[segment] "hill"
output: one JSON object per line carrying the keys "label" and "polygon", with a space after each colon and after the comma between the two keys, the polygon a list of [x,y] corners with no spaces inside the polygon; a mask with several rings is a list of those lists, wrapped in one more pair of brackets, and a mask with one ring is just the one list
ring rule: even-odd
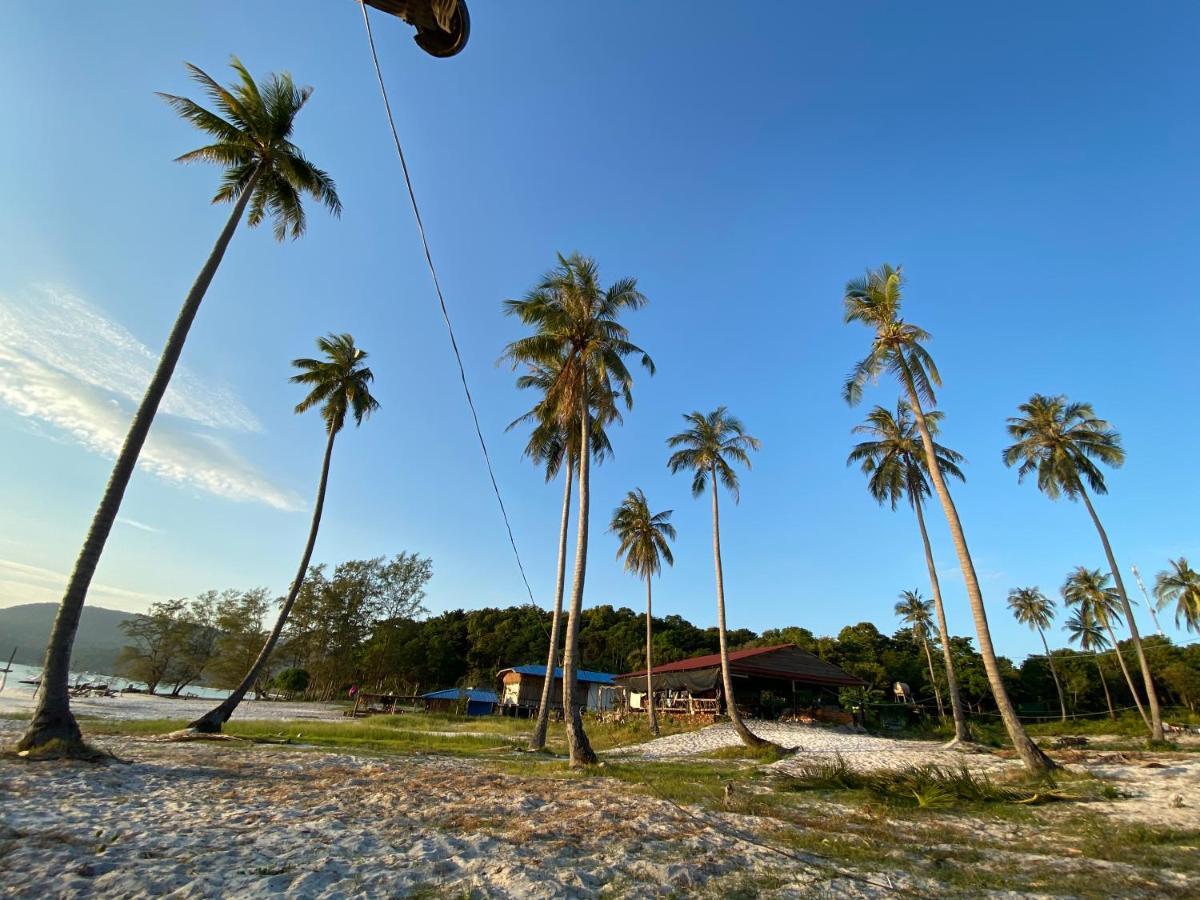
{"label": "hill", "polygon": [[[73,649],[72,670],[111,674],[119,651],[127,640],[119,625],[123,622],[134,618],[136,614],[97,607],[85,606]],[[0,668],[14,647],[18,648],[14,662],[39,667],[42,663],[47,641],[58,606],[54,603],[32,603],[0,609]]]}

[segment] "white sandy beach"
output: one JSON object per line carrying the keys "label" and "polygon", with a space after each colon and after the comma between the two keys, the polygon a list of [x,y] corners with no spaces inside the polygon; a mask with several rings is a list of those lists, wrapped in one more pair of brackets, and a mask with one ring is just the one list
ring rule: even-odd
{"label": "white sandy beach", "polygon": [[[105,764],[0,762],[0,894],[10,897],[287,897],[316,898],[466,895],[497,898],[725,896],[750,886],[773,885],[763,896],[888,896],[904,886],[925,894],[929,887],[898,870],[858,872],[866,881],[850,880],[749,840],[765,823],[752,816],[689,810],[643,794],[630,784],[603,777],[552,780],[538,775],[536,761],[526,775],[499,773],[485,761],[437,756],[376,756],[285,746],[226,743],[171,743],[136,737],[100,737],[97,741],[127,762]],[[1115,752],[1086,767],[1117,782],[1127,798],[1085,806],[1124,820],[1200,829],[1200,760],[1176,754],[1167,762],[1128,761]],[[915,763],[965,764],[999,775],[1016,764],[992,755],[947,751],[934,744],[878,738],[832,729],[755,722],[755,730],[801,753],[774,764],[781,771],[839,754],[854,766],[897,767]],[[729,725],[719,725],[607,755],[614,760],[684,760],[737,741]],[[999,841],[1021,834],[1010,821],[960,818],[969,833]],[[24,723],[0,719],[0,744],[14,741]],[[838,812],[814,800],[812,827]],[[1037,816],[1074,815],[1071,803],[1038,809]],[[158,701],[132,696],[128,705],[141,716]],[[253,707],[252,719],[286,705],[266,703]],[[1038,861],[1058,863],[1055,849]],[[1062,865],[1093,865],[1086,859]]]}

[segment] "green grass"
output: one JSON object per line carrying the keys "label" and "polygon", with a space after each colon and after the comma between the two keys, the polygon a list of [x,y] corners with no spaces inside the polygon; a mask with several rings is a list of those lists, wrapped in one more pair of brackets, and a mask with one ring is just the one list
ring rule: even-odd
{"label": "green grass", "polygon": [[[439,753],[457,755],[493,755],[505,750],[516,752],[524,749],[532,726],[530,720],[496,716],[462,717],[434,714],[403,714],[339,720],[233,720],[225,725],[225,734],[248,739],[361,751],[407,754],[418,753]],[[643,742],[651,738],[645,722],[629,720],[621,723],[588,722],[586,728],[593,747],[601,751]],[[132,721],[94,720],[84,724],[88,733],[96,735],[160,735],[186,727],[187,721],[165,719]],[[547,744],[551,756],[566,754],[565,730],[562,723],[551,723]],[[662,733],[667,734],[688,730],[689,726],[679,723],[663,723]]]}
{"label": "green grass", "polygon": [[970,808],[998,804],[1038,805],[1052,802],[1114,799],[1117,795],[1113,788],[1095,778],[1063,773],[1035,780],[997,782],[983,774],[972,772],[964,765],[954,768],[935,765],[912,766],[897,770],[860,771],[850,768],[840,756],[833,761],[808,766],[783,780],[782,789],[795,792],[818,791],[855,794],[889,806],[928,809]]}

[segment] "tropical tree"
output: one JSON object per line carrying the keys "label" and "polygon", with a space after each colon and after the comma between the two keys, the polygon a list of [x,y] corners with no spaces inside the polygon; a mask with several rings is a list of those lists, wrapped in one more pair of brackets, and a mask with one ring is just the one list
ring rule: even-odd
{"label": "tropical tree", "polygon": [[1190,567],[1185,557],[1169,561],[1170,569],[1159,572],[1156,578],[1154,592],[1160,610],[1172,604],[1176,606],[1175,619],[1177,628],[1183,622],[1188,630],[1200,632],[1200,573]]}
{"label": "tropical tree", "polygon": [[1089,606],[1081,606],[1073,611],[1066,621],[1069,641],[1078,644],[1082,651],[1093,654],[1100,682],[1103,689],[1110,718],[1115,720],[1115,713],[1104,670],[1101,663],[1101,654],[1109,645],[1109,641]]}
{"label": "tropical tree", "polygon": [[[564,490],[559,535],[554,597],[549,639],[547,673],[529,746],[530,751],[541,751],[545,745],[548,727],[554,673],[558,667],[569,518],[574,469],[579,445],[578,422],[561,423],[547,398],[561,370],[561,357],[549,364],[531,364],[527,372],[517,378],[517,387],[523,389],[535,389],[541,393],[541,398],[532,409],[509,424],[507,431],[526,423],[534,424],[523,454],[535,463],[543,467],[546,483],[552,482],[560,470],[564,471]],[[606,402],[593,402],[591,445],[594,463],[600,463],[613,454],[611,444],[604,427],[609,422],[621,423],[621,417],[614,398],[610,396]]]}
{"label": "tropical tree", "polygon": [[662,560],[673,566],[673,556],[668,542],[675,539],[676,531],[670,521],[672,510],[652,514],[644,492],[639,488],[628,493],[620,506],[614,511],[609,530],[618,537],[617,559],[623,558],[625,571],[645,579],[647,592],[646,621],[646,692],[648,704],[648,719],[651,732],[657,737],[659,730],[654,703],[652,680],[652,578],[660,572]]}
{"label": "tropical tree", "polygon": [[347,416],[352,417],[356,427],[381,406],[369,391],[374,377],[371,369],[362,364],[368,354],[356,346],[351,334],[331,334],[317,339],[316,344],[323,355],[322,359],[302,358],[293,360],[293,366],[302,370],[289,381],[309,387],[309,393],[294,408],[298,415],[319,406],[327,437],[310,528],[300,563],[288,593],[281,606],[275,625],[250,669],[229,697],[208,713],[190,724],[189,728],[206,733],[219,733],[250,689],[256,685],[262,677],[302,586],[316,542],[322,514],[335,438],[345,425]]}
{"label": "tropical tree", "polygon": [[929,646],[933,602],[925,600],[920,596],[919,590],[905,590],[900,595],[900,601],[895,606],[895,612],[910,629],[916,642],[922,646],[926,658],[931,684],[933,688],[940,717],[944,719],[945,713]]}
{"label": "tropical tree", "polygon": [[1163,740],[1162,719],[1154,683],[1130,602],[1107,534],[1093,506],[1084,482],[1099,495],[1107,493],[1104,476],[1096,463],[1117,467],[1123,464],[1125,456],[1119,435],[1108,422],[1097,417],[1091,404],[1068,401],[1067,397],[1036,394],[1019,407],[1020,416],[1008,418],[1008,432],[1015,442],[1003,451],[1005,466],[1018,465],[1018,481],[1035,472],[1039,489],[1053,501],[1064,495],[1071,500],[1082,499],[1100,538],[1137,656],[1150,710],[1149,729],[1153,740]]}
{"label": "tropical tree", "polygon": [[575,253],[565,257],[559,254],[558,263],[523,299],[505,301],[506,311],[534,329],[534,333],[509,344],[504,354],[515,366],[523,364],[558,368],[545,396],[546,409],[563,428],[577,426],[580,437],[578,456],[578,516],[575,566],[563,652],[563,704],[571,766],[591,765],[597,760],[583,729],[581,711],[575,701],[579,624],[585,584],[589,526],[592,399],[600,399],[603,411],[609,409],[618,395],[631,409],[633,378],[624,360],[630,356],[640,356],[641,364],[653,375],[654,364],[648,355],[629,340],[629,330],[617,320],[622,312],[639,309],[648,302],[631,277],[618,280],[605,289],[600,286],[598,267],[594,260]]}
{"label": "tropical tree", "polygon": [[996,706],[1015,749],[1029,771],[1044,772],[1056,767],[1028,736],[1018,718],[1003,681],[998,659],[992,642],[983,597],[958,513],[937,458],[937,453],[924,408],[936,406],[935,386],[941,386],[940,376],[932,358],[923,345],[932,337],[923,329],[901,319],[903,273],[887,264],[847,284],[843,299],[845,322],[860,322],[875,332],[869,354],[855,365],[843,386],[843,397],[851,406],[860,402],[864,387],[886,372],[896,377],[913,415],[925,454],[926,468],[946,518],[963,577],[979,642],[979,649]]}
{"label": "tropical tree", "polygon": [[749,747],[766,746],[769,742],[753,734],[744,723],[737,707],[729,663],[723,571],[720,543],[720,519],[718,493],[718,480],[723,485],[736,503],[740,500],[739,478],[731,463],[739,463],[751,469],[749,451],[760,449],[760,441],[746,433],[743,423],[722,405],[707,414],[697,411],[683,415],[688,428],[668,439],[668,447],[677,448],[669,457],[667,465],[671,472],[692,471],[692,495],[700,498],[707,487],[711,487],[711,494],[719,644],[723,687],[728,715],[741,740]]}
{"label": "tropical tree", "polygon": [[[868,491],[880,505],[887,502],[894,511],[901,499],[906,499],[914,510],[923,546],[936,614],[956,735],[949,746],[971,740],[950,647],[950,639],[937,572],[923,514],[924,501],[931,496],[924,449],[909,405],[902,400],[897,402],[895,413],[877,404],[868,414],[865,422],[852,430],[856,433],[870,435],[870,439],[856,444],[847,459],[847,465],[860,462],[860,468],[868,477]],[[943,476],[966,480],[959,466],[964,457],[952,449],[935,442],[933,450]],[[943,415],[940,411],[932,410],[925,413],[926,425],[932,435],[937,435]]]}
{"label": "tropical tree", "polygon": [[1113,626],[1121,623],[1121,603],[1118,591],[1110,585],[1110,576],[1097,569],[1091,569],[1081,566],[1075,568],[1068,576],[1060,591],[1067,605],[1083,608],[1106,632],[1130,691],[1135,705],[1147,726],[1152,724],[1144,708],[1120,647]]}
{"label": "tropical tree", "polygon": [[1008,595],[1008,604],[1018,622],[1036,630],[1042,640],[1048,664],[1054,681],[1060,704],[1061,720],[1065,722],[1067,718],[1063,691],[1045,635],[1045,630],[1051,626],[1055,612],[1054,601],[1048,598],[1037,587],[1013,588]]}
{"label": "tropical tree", "polygon": [[301,194],[308,194],[337,216],[342,208],[332,179],[309,161],[291,139],[296,117],[311,96],[312,87],[297,87],[288,73],[269,75],[261,84],[256,82],[236,56],[231,61],[239,81],[226,89],[195,65],[186,64],[192,78],[203,87],[217,111],[210,111],[189,99],[169,94],[159,94],[180,116],[210,136],[213,142],[177,157],[178,162],[210,162],[226,168],[212,203],[233,203],[233,209],[183,303],[144,396],[137,409],[69,579],[50,636],[43,669],[39,703],[30,724],[18,746],[22,751],[54,746],[65,755],[86,754],[79,728],[69,708],[68,686],[71,651],[89,586],[157,411],[178,362],[195,316],[241,219],[249,206],[248,224],[252,227],[271,217],[276,240],[301,237],[306,225]]}

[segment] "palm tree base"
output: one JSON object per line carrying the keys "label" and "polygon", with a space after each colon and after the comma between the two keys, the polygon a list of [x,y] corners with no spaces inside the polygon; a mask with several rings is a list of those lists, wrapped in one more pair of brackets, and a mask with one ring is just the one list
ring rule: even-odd
{"label": "palm tree base", "polygon": [[222,715],[219,707],[187,725],[184,731],[200,734],[220,734],[227,718]]}
{"label": "palm tree base", "polygon": [[38,713],[15,748],[16,756],[29,761],[43,760],[74,759],[94,761],[111,758],[111,754],[93,747],[84,741],[76,719],[67,711],[62,714]]}

